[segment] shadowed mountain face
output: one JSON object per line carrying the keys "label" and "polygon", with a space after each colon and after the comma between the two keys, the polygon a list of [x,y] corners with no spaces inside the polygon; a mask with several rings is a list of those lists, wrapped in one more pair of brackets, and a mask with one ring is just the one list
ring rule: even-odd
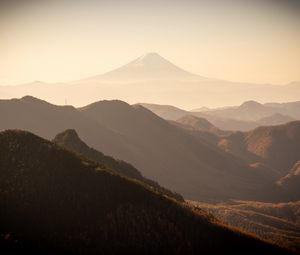
{"label": "shadowed mountain face", "polygon": [[0,107],[1,117],[0,129],[19,128],[35,132],[43,137],[48,138],[66,129],[71,128],[75,129],[84,142],[90,146],[106,154],[127,161],[141,171],[142,175],[155,181],[167,188],[182,194],[185,198],[209,201],[215,201],[231,199],[256,199],[268,201],[280,201],[289,199],[290,195],[271,181],[263,177],[259,172],[248,166],[240,159],[200,139],[196,139],[193,135],[181,128],[175,126],[159,117],[143,107],[139,106],[131,106],[121,101],[101,101],[77,110],[71,107],[54,106],[43,101],[28,97],[18,100],[3,100]]}
{"label": "shadowed mountain face", "polygon": [[222,139],[219,145],[224,149],[235,154],[237,154],[250,162],[259,161],[267,164],[278,171],[283,175],[287,174],[292,167],[300,158],[300,120],[283,125],[267,127],[260,127],[252,131],[244,133],[236,133]]}
{"label": "shadowed mountain face", "polygon": [[246,250],[253,254],[261,253],[270,254],[288,254],[285,250],[235,232],[210,222],[208,215],[200,210],[196,212],[190,210],[182,205],[149,190],[145,187],[106,170],[94,162],[82,158],[32,134],[21,131],[5,131],[0,134],[0,229],[1,250],[5,252],[34,252],[52,254],[56,253],[77,254],[191,254],[227,252],[232,253],[242,253]]}
{"label": "shadowed mountain face", "polygon": [[182,124],[195,130],[202,131],[206,131],[213,134],[221,136],[223,135],[230,134],[230,132],[221,130],[214,126],[214,125],[204,118],[199,117],[192,115],[186,115],[183,117],[178,119],[177,122]]}
{"label": "shadowed mountain face", "polygon": [[90,160],[94,161],[108,168],[125,177],[139,181],[149,186],[156,191],[166,195],[180,201],[183,201],[183,198],[179,195],[159,186],[157,183],[142,176],[140,172],[130,164],[121,160],[117,160],[109,156],[107,156],[100,152],[94,149],[89,147],[82,141],[80,139],[78,135],[75,130],[71,129],[63,132],[55,136],[53,140],[54,143]]}
{"label": "shadowed mountain face", "polygon": [[[116,152],[124,143],[124,138],[120,135],[81,114],[77,109],[71,106],[58,106],[50,104],[48,102],[29,96],[27,96],[20,99],[4,100],[0,100],[0,115],[1,117],[0,130],[11,129],[18,129],[27,130],[32,132],[47,139],[52,139],[57,134],[67,129],[75,129],[83,140],[93,147],[101,141],[101,145],[106,148],[106,153],[112,155],[117,154]],[[112,146],[112,144],[118,144],[118,146]]]}
{"label": "shadowed mountain face", "polygon": [[213,215],[225,223],[256,235],[265,240],[270,241],[289,248],[299,253],[300,251],[300,201],[295,202],[272,204],[274,203],[266,203],[251,201],[231,201],[231,202],[213,205],[209,204],[195,202],[189,201],[192,205],[197,206]]}
{"label": "shadowed mountain face", "polygon": [[265,127],[260,127],[249,132],[244,133],[238,132],[232,134],[219,140],[218,147],[241,158],[250,164],[255,169],[266,176],[276,182],[278,186],[289,192],[293,198],[293,200],[300,200],[300,190],[299,192],[300,178],[299,164],[300,156],[300,121],[294,121],[284,125]]}
{"label": "shadowed mountain face", "polygon": [[286,176],[282,177],[278,182],[279,186],[280,185],[291,192],[290,193],[294,194],[295,196],[300,197],[300,188],[299,190],[300,184],[300,161],[297,161],[291,169]]}
{"label": "shadowed mountain face", "polygon": [[[133,107],[123,102],[117,101],[102,101],[90,105],[80,109],[86,116],[108,127],[114,131],[123,135],[131,143],[130,147],[132,154],[125,160],[131,162],[141,170],[144,175],[152,179],[157,180],[163,185],[181,193],[186,197],[197,197],[198,199],[211,200],[231,198],[236,196],[249,197],[260,197],[260,199],[283,199],[284,190],[281,191],[267,180],[263,178],[240,160],[198,139],[196,139],[187,132],[169,123],[155,115],[144,107],[138,106]],[[216,178],[216,176],[222,176],[222,178]],[[124,159],[125,155],[119,157]]]}
{"label": "shadowed mountain face", "polygon": [[187,115],[188,113],[188,111],[183,110],[179,108],[169,105],[147,104],[149,103],[140,103],[137,105],[140,105],[148,109],[157,115],[164,119],[169,120],[177,120]]}
{"label": "shadowed mountain face", "polygon": [[215,128],[210,122],[203,118],[201,118],[191,115],[187,115],[189,116],[185,116],[179,119],[178,118],[178,122],[182,123],[195,128],[195,129],[206,130],[208,131],[214,128]]}
{"label": "shadowed mountain face", "polygon": [[109,156],[107,156],[100,152],[90,147],[81,140],[78,135],[74,129],[69,129],[65,131],[56,135],[52,141],[56,144],[85,157],[89,159],[97,162],[113,169],[117,170],[119,174],[123,175],[130,178],[138,179],[142,178],[141,173],[131,165],[125,162],[120,160],[116,160]]}
{"label": "shadowed mountain face", "polygon": [[246,135],[246,143],[249,151],[256,155],[265,159],[265,161],[282,172],[286,172],[299,160],[300,156],[300,121],[294,121],[296,122],[291,122],[284,125],[269,127],[261,127],[254,130],[250,132]]}

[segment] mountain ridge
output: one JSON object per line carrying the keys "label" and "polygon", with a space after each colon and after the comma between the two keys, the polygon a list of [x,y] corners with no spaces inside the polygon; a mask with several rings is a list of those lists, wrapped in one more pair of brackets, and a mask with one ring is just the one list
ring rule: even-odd
{"label": "mountain ridge", "polygon": [[[260,175],[258,171],[254,172],[252,168],[239,158],[220,149],[202,139],[197,139],[191,134],[156,115],[142,106],[131,106],[125,102],[115,101],[101,101],[79,109],[67,108],[46,103],[24,104],[22,100],[5,100],[0,102],[0,115],[2,119],[0,123],[0,130],[18,128],[34,132],[47,139],[51,139],[57,134],[69,128],[74,128],[85,143],[107,155],[121,159],[133,165],[147,178],[151,179],[170,190],[177,192],[186,198],[210,201],[225,200],[233,198],[240,199],[286,200],[289,196],[285,191]],[[223,177],[215,179],[219,175]]]}
{"label": "mountain ridge", "polygon": [[[300,119],[300,105],[299,101],[284,103],[271,103],[261,104],[253,100],[251,101],[247,101],[238,106],[225,107],[221,108],[202,110],[200,112],[194,111],[187,111],[171,105],[164,105],[144,103],[139,103],[142,105],[164,119],[176,121],[181,118],[188,115],[193,115],[200,118],[204,118],[220,129],[226,131],[249,131],[263,125],[267,126],[284,124],[288,122]],[[264,110],[258,110],[257,108],[262,109]]]}
{"label": "mountain ridge", "polygon": [[31,254],[129,254],[195,254],[211,252],[217,253],[226,251],[236,253],[242,252],[245,248],[252,253],[263,252],[274,254],[290,254],[287,250],[283,249],[230,229],[213,222],[213,218],[200,209],[196,211],[190,210],[185,206],[151,191],[140,185],[104,169],[99,165],[86,159],[80,158],[73,153],[35,135],[24,131],[19,131],[8,130],[0,133],[0,207],[6,209],[0,211],[0,240],[1,250],[5,252],[31,252]]}
{"label": "mountain ridge", "polygon": [[64,148],[88,159],[96,162],[102,165],[106,168],[108,167],[120,175],[124,177],[132,179],[143,183],[151,188],[151,189],[168,196],[179,201],[183,201],[183,197],[179,194],[166,189],[160,186],[158,183],[146,178],[142,175],[140,171],[130,164],[124,161],[115,159],[112,157],[105,155],[101,152],[89,147],[89,146],[80,139],[77,133],[74,129],[68,129],[56,135],[52,142]]}
{"label": "mountain ridge", "polygon": [[[286,175],[295,163],[299,160],[300,156],[298,147],[300,143],[300,121],[293,121],[285,124],[274,126],[262,126],[248,132],[237,132],[232,134],[227,137],[221,138],[224,139],[220,142],[224,145],[226,140],[228,145],[232,146],[231,148],[240,148],[236,150],[232,150],[232,153],[238,153],[247,160],[253,161],[258,161],[269,164],[270,166],[279,171],[282,175]],[[230,146],[225,148],[229,151],[231,151]]]}

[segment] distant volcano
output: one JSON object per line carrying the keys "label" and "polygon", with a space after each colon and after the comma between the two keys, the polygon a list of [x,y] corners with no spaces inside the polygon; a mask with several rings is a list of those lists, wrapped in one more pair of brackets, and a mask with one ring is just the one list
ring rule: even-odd
{"label": "distant volcano", "polygon": [[104,74],[91,77],[84,80],[95,81],[132,81],[155,80],[201,80],[206,78],[191,73],[184,70],[162,57],[158,53],[152,52],[142,56],[119,68]]}
{"label": "distant volcano", "polygon": [[[237,119],[245,119],[249,114],[254,112],[258,113],[254,121],[261,119],[277,112],[298,119],[298,110],[291,115],[285,112],[274,111],[270,114],[261,114],[263,107],[259,104],[248,100],[253,100],[261,102],[282,102],[283,98],[287,101],[299,101],[300,86],[292,85],[281,86],[268,84],[255,84],[239,82],[233,82],[215,78],[211,78],[191,73],[175,65],[168,60],[155,53],[148,53],[134,60],[127,64],[108,72],[68,82],[51,84],[51,83],[36,82],[14,86],[0,86],[0,94],[1,98],[18,98],[28,95],[43,99],[56,104],[65,104],[67,98],[69,103],[76,106],[83,106],[102,99],[118,99],[133,104],[139,102],[143,102],[164,105],[173,105],[182,107],[188,109],[198,108],[204,105],[212,107],[216,107],[229,105],[239,105],[244,101],[249,101],[238,109],[230,109],[230,111],[237,112],[234,116],[227,113],[229,109],[226,109],[226,116]],[[231,129],[227,125],[225,129]]]}

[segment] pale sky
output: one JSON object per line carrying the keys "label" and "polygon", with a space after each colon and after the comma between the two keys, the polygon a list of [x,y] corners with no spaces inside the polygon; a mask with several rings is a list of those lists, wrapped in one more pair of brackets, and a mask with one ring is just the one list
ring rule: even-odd
{"label": "pale sky", "polygon": [[245,81],[249,82],[283,84],[300,79],[300,0],[219,0],[195,1],[189,0],[155,1],[133,1],[59,0],[0,0],[0,85],[10,85],[37,80],[49,82],[69,81],[100,74],[118,67],[148,52],[156,52],[186,70],[203,76],[234,81]]}

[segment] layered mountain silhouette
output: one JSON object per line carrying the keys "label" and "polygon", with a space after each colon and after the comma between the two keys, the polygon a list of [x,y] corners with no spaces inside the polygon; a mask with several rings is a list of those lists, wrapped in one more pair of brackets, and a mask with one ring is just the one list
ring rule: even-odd
{"label": "layered mountain silhouette", "polygon": [[69,129],[55,136],[53,140],[54,143],[90,160],[98,163],[102,165],[106,168],[108,168],[114,171],[122,176],[135,180],[139,181],[149,186],[154,190],[177,200],[183,201],[183,198],[178,194],[172,192],[160,186],[155,182],[144,177],[142,175],[139,171],[130,164],[121,160],[117,160],[98,151],[92,148],[91,148],[82,141],[74,129]]}
{"label": "layered mountain silhouette", "polygon": [[260,119],[258,122],[260,123],[260,125],[268,126],[273,125],[278,125],[286,123],[293,121],[295,121],[295,119],[287,115],[285,115],[278,113],[274,113],[274,114]]}
{"label": "layered mountain silhouette", "polygon": [[216,105],[236,105],[244,101],[254,100],[262,102],[279,102],[284,98],[288,101],[294,101],[299,100],[300,87],[298,81],[291,84],[283,85],[255,84],[240,82],[233,82],[220,79],[207,78],[201,75],[196,75],[184,70],[158,54],[153,52],[141,56],[129,63],[107,73],[93,76],[70,82],[50,83],[40,81],[26,84],[22,84],[15,86],[0,86],[0,93],[2,97],[7,99],[24,97],[28,94],[56,104],[65,104],[65,100],[78,107],[83,106],[102,99],[110,100],[117,99],[131,103],[144,102],[159,104],[175,105],[190,109],[198,108],[199,104],[211,106]]}
{"label": "layered mountain silhouette", "polygon": [[222,130],[214,126],[214,125],[204,118],[199,117],[192,115],[186,115],[183,117],[178,119],[177,122],[182,124],[195,130],[204,131],[206,131],[220,136],[225,135],[230,133],[230,132]]}
{"label": "layered mountain silhouette", "polygon": [[[18,128],[19,129],[27,130],[32,132],[47,139],[53,139],[55,135],[68,129],[75,129],[85,142],[94,147],[94,141],[100,141],[103,147],[107,148],[108,154],[113,155],[124,143],[124,139],[120,134],[113,131],[86,117],[75,108],[71,106],[58,106],[50,104],[47,102],[30,96],[26,96],[20,99],[4,100],[0,100],[0,115],[2,119],[0,126],[1,126],[1,130]],[[119,146],[111,146],[111,144],[119,144]]]}
{"label": "layered mountain silhouette", "polygon": [[[204,113],[218,117],[229,118],[240,120],[249,121],[259,121],[264,118],[272,116],[275,114],[286,115],[290,117],[290,119],[294,118],[299,119],[300,117],[299,111],[300,109],[300,105],[299,101],[295,102],[279,104],[270,103],[268,104],[261,104],[257,102],[253,101],[248,101],[236,107],[231,107],[206,111]],[[279,124],[278,122],[274,124]]]}
{"label": "layered mountain silhouette", "polygon": [[[260,199],[283,199],[283,193],[265,179],[261,177],[258,172],[254,172],[245,164],[237,158],[233,157],[199,139],[196,139],[188,133],[165,121],[139,105],[133,107],[123,102],[117,101],[101,101],[80,109],[84,114],[101,124],[108,126],[113,130],[125,136],[131,142],[133,146],[129,148],[133,152],[130,156],[129,162],[133,162],[147,176],[158,181],[163,185],[181,193],[187,197],[201,197],[201,199],[215,199],[218,197],[232,197],[237,195],[236,189],[241,196],[253,197],[260,196]],[[219,175],[223,176],[222,179],[215,179]],[[218,192],[222,190],[222,195]]]}
{"label": "layered mountain silhouette", "polygon": [[189,114],[189,112],[174,106],[170,105],[148,104],[150,103],[138,103],[138,105],[140,105],[148,109],[153,112],[157,115],[164,119],[169,120],[177,120]]}
{"label": "layered mountain silhouette", "polygon": [[[300,230],[299,219],[300,179],[300,117],[300,82],[278,85],[242,83],[209,78],[188,72],[153,51],[109,72],[70,82],[52,84],[41,81],[13,86],[0,86],[0,107],[0,249],[3,253],[64,254],[216,254],[220,253],[287,254],[286,250],[277,246],[282,246],[299,253]],[[255,235],[251,237],[232,229],[227,225]],[[219,104],[236,106],[217,108],[211,106]],[[195,110],[187,111],[172,105]],[[280,104],[283,98],[289,102]],[[258,239],[274,243],[267,244]]]}
{"label": "layered mountain silhouette", "polygon": [[[290,122],[286,124],[276,126],[260,127],[248,132],[227,132],[217,129],[210,123],[192,115],[187,115],[178,120],[179,123],[185,123],[185,128],[189,126],[193,129],[191,133],[196,138],[201,138],[209,143],[217,146],[227,152],[231,153],[249,163],[253,170],[257,171],[268,179],[272,180],[290,192],[295,199],[300,199],[299,186],[300,182],[299,161],[300,156],[299,152],[300,136],[299,121]],[[209,134],[203,132],[209,132]]]}
{"label": "layered mountain silhouette", "polygon": [[187,115],[192,115],[197,117],[204,118],[220,129],[230,131],[248,131],[261,126],[267,126],[284,124],[288,122],[300,119],[299,111],[300,113],[300,105],[298,101],[286,103],[269,103],[263,104],[253,101],[247,101],[239,106],[210,109],[203,108],[194,110],[189,112],[173,106],[167,105],[148,104],[142,103],[140,104],[164,119],[176,121]]}
{"label": "layered mountain silhouette", "polygon": [[274,254],[289,254],[286,250],[233,231],[223,226],[212,223],[213,218],[201,210],[191,210],[183,205],[151,191],[142,185],[124,178],[96,163],[85,158],[79,157],[75,154],[30,133],[22,131],[6,131],[0,133],[0,227],[0,236],[1,248],[2,252],[11,252],[83,254],[191,254],[229,252],[234,253],[242,253],[246,250],[253,254],[259,253]]}
{"label": "layered mountain silhouette", "polygon": [[300,199],[299,184],[300,186],[299,169],[299,160],[300,156],[299,151],[300,138],[299,134],[300,130],[300,121],[295,121],[282,125],[256,128],[252,131],[243,133],[239,132],[234,133],[226,137],[220,138],[218,146],[226,151],[231,153],[243,159],[251,164],[251,166],[275,181],[281,187],[288,191],[292,195],[294,200]]}
{"label": "layered mountain silhouette", "polygon": [[200,137],[197,139],[189,132],[159,117],[142,106],[131,106],[121,101],[100,101],[79,109],[63,106],[56,106],[32,97],[26,97],[21,99],[5,100],[0,101],[1,130],[18,128],[34,132],[44,138],[51,139],[58,133],[70,128],[74,129],[85,143],[103,153],[128,162],[138,169],[146,177],[173,191],[180,193],[186,198],[198,200],[213,201],[232,199],[257,199],[267,201],[283,201],[288,200],[292,197],[288,192],[263,175],[259,171],[255,171],[244,160],[209,143]]}
{"label": "layered mountain silhouette", "polygon": [[[283,125],[264,127],[260,127],[249,132],[243,133],[236,133],[222,139],[227,140],[227,144],[234,148],[239,148],[239,155],[250,161],[254,160],[260,160],[276,169],[282,174],[286,174],[300,158],[300,121],[294,121]],[[232,151],[228,146],[227,151]]]}

